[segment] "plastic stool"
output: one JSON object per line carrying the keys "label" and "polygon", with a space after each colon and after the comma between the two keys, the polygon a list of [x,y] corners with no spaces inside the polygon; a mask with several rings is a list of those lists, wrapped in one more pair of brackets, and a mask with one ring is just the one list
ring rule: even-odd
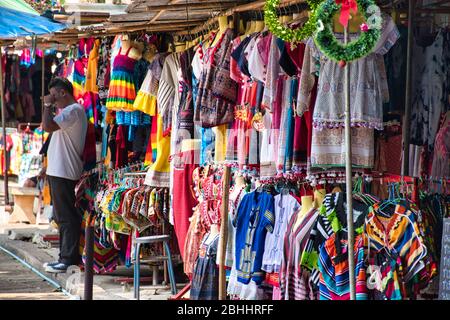
{"label": "plastic stool", "polygon": [[169,245],[170,235],[157,235],[155,236],[139,237],[135,239],[135,253],[136,257],[134,267],[134,298],[138,300],[140,299],[140,249],[142,244],[148,244],[162,242],[165,250],[166,256],[160,257],[161,261],[168,260],[168,269],[170,285],[173,296],[177,293],[176,286],[175,278],[173,268],[171,255]]}

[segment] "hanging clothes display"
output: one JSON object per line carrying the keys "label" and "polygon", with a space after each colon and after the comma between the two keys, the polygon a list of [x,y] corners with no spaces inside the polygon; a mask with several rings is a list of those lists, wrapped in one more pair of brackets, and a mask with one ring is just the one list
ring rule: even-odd
{"label": "hanging clothes display", "polygon": [[[371,52],[358,60],[336,62],[321,51],[315,37],[293,43],[281,39],[260,21],[249,23],[244,34],[230,28],[224,16],[218,18],[219,30],[194,40],[193,34],[185,35],[187,43],[175,43],[167,35],[131,32],[113,37],[81,39],[60,62],[58,73],[73,82],[75,96],[84,106],[90,124],[83,158],[86,172],[76,187],[77,204],[84,214],[83,224],[94,226],[94,272],[111,273],[121,264],[130,267],[135,258],[134,245],[138,236],[169,234],[175,272],[190,284],[189,298],[193,300],[216,300],[219,296],[219,270],[223,266],[226,276],[226,295],[232,300],[350,300],[349,257],[355,263],[356,300],[411,300],[435,295],[441,253],[442,219],[448,215],[449,137],[448,96],[450,92],[449,51],[450,40],[448,28],[440,28],[428,44],[415,34],[414,62],[413,67],[410,154],[403,155],[404,113],[407,66],[407,28],[397,24],[391,16],[381,12],[380,37]],[[29,52],[24,52],[21,59],[10,54],[5,61],[5,104],[9,116],[31,117],[39,105],[28,96],[39,88],[29,81],[40,73],[25,69],[29,64]],[[5,147],[12,155],[10,168],[23,178],[27,169],[34,169],[36,159],[25,151],[29,146],[22,136],[14,136]],[[345,88],[345,70],[350,74],[350,113],[352,188],[346,187]],[[352,199],[354,232],[353,257],[348,256],[347,195]],[[165,256],[160,244],[143,245],[141,256]],[[394,177],[402,171],[401,162],[408,156],[411,176]],[[292,31],[302,25],[302,17],[285,23]],[[221,224],[226,217],[228,234],[220,234]],[[350,42],[361,36],[358,30],[349,34]],[[333,32],[338,42],[343,41],[344,33]],[[84,234],[81,243],[85,261]],[[224,181],[230,171],[232,179]]]}

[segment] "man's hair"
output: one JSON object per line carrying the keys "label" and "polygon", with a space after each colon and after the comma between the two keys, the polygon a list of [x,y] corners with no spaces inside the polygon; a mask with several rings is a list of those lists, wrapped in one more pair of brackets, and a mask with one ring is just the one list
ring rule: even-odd
{"label": "man's hair", "polygon": [[73,86],[70,81],[64,78],[58,77],[56,77],[50,81],[48,90],[49,89],[54,88],[62,89],[66,91],[70,94],[73,95]]}

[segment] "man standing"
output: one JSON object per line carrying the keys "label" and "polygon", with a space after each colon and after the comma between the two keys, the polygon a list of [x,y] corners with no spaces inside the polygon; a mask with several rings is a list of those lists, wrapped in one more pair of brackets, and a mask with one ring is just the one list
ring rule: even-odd
{"label": "man standing", "polygon": [[[83,168],[83,163],[82,159],[87,129],[87,118],[83,106],[77,103],[74,97],[72,84],[66,79],[56,78],[49,83],[49,95],[44,97],[43,129],[52,134],[47,154],[48,159],[47,172],[53,206],[55,220],[59,228],[60,244],[59,261],[46,264],[45,271],[55,273],[65,272],[70,265],[78,265],[80,261],[79,250],[79,242],[82,218],[81,212],[75,206],[75,187],[82,174]],[[51,109],[54,105],[60,112],[53,116]]]}

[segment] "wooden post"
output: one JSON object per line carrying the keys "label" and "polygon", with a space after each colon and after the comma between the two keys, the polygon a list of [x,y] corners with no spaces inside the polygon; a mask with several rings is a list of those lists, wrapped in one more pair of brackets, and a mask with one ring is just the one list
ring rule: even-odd
{"label": "wooden post", "polygon": [[402,174],[403,176],[407,176],[409,172],[410,134],[411,101],[412,91],[412,65],[413,43],[414,40],[413,35],[413,29],[414,25],[413,23],[415,4],[415,0],[409,0],[408,15],[408,31],[407,54],[406,84],[405,101],[405,109],[403,121],[402,136],[403,143]]}
{"label": "wooden post", "polygon": [[8,178],[8,172],[6,146],[7,142],[6,135],[6,112],[4,103],[3,76],[2,54],[1,50],[2,48],[0,45],[0,101],[2,121],[3,144],[4,151],[3,155],[4,163],[5,161],[4,176],[4,184],[5,206],[9,205],[9,201]]}
{"label": "wooden post", "polygon": [[[351,121],[350,90],[350,63],[347,61],[345,68],[345,83],[344,87],[345,93],[345,143],[346,157],[345,161],[346,175],[346,192],[347,214],[348,249],[349,276],[350,292],[350,300],[356,300],[355,264],[354,259],[354,224],[353,220],[352,195],[352,162],[351,129]],[[344,43],[346,44],[349,42],[348,27],[344,27]]]}
{"label": "wooden post", "polygon": [[219,259],[219,300],[226,300],[226,279],[225,260],[225,256],[227,244],[228,234],[228,212],[230,180],[230,173],[231,169],[229,166],[225,166],[224,170],[223,183],[223,190],[221,212],[221,219],[220,234],[218,251]]}
{"label": "wooden post", "polygon": [[[43,120],[44,108],[45,108],[44,104],[45,88],[45,52],[43,49],[42,65],[41,84],[42,88],[41,89],[41,126],[42,132],[41,141],[42,145],[41,149],[44,145],[44,137]],[[43,192],[43,188],[39,188],[40,194],[39,193],[40,204],[41,204],[39,208],[40,213],[39,216],[43,215],[44,211]],[[41,155],[42,167],[44,167],[45,163],[45,155],[43,154]],[[39,179],[38,182],[39,184]]]}
{"label": "wooden post", "polygon": [[84,300],[93,300],[93,281],[94,273],[93,268],[94,246],[94,227],[91,225],[87,225],[85,229],[85,238],[86,256],[84,280]]}

